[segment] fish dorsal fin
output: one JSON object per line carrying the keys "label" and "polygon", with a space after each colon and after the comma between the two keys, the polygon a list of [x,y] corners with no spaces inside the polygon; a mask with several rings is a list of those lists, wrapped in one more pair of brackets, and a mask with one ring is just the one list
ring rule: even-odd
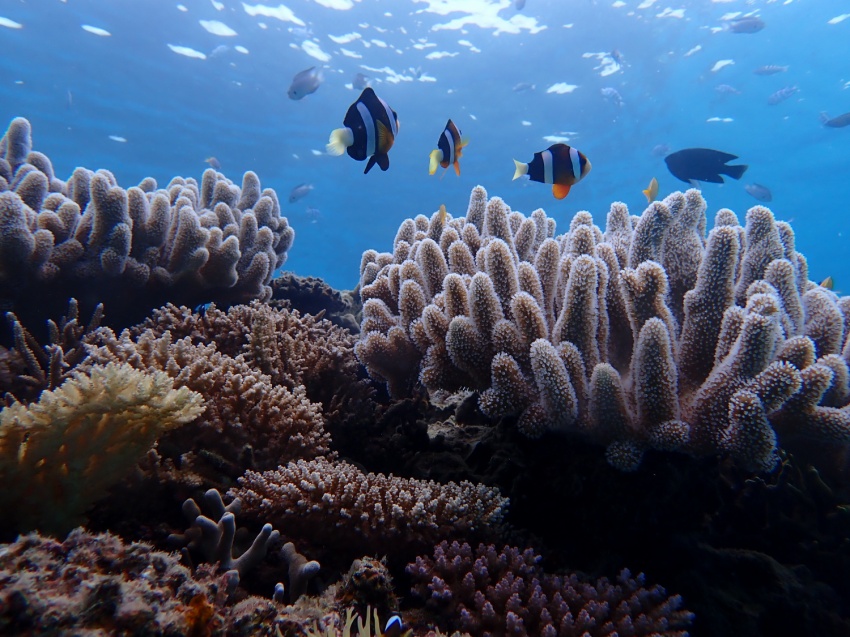
{"label": "fish dorsal fin", "polygon": [[553,184],[552,188],[553,194],[556,199],[562,199],[566,197],[570,191],[571,185]]}
{"label": "fish dorsal fin", "polygon": [[381,121],[376,121],[377,141],[376,150],[379,152],[385,153],[389,150],[393,143],[394,139],[391,132]]}

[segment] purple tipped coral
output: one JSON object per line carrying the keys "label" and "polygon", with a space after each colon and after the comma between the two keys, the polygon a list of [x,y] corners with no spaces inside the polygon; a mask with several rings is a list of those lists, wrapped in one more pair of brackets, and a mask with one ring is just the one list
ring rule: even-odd
{"label": "purple tipped coral", "polygon": [[467,544],[443,542],[435,547],[433,557],[419,557],[406,568],[413,581],[413,592],[426,602],[426,607],[439,616],[450,629],[466,631],[475,637],[531,636],[540,637],[592,637],[608,635],[687,637],[686,629],[693,621],[693,614],[682,608],[682,598],[677,595],[669,596],[661,586],[646,588],[643,573],[633,578],[627,568],[622,571],[614,583],[603,577],[592,584],[575,575],[561,576],[546,574],[539,565],[540,557],[530,549],[524,551],[508,546],[499,551],[492,545],[480,545],[474,550]]}

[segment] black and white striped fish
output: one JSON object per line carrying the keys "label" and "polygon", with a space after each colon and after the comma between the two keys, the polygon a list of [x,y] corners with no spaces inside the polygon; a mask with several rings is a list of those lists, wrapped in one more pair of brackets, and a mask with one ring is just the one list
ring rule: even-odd
{"label": "black and white striped fish", "polygon": [[389,166],[388,153],[393,144],[398,131],[398,116],[385,101],[377,96],[371,87],[366,87],[358,98],[349,108],[343,122],[344,128],[335,129],[331,134],[326,149],[330,155],[340,155],[347,151],[348,155],[358,161],[369,160],[363,174],[367,174],[376,163],[385,172]]}
{"label": "black and white striped fish", "polygon": [[533,181],[543,183],[552,184],[553,195],[558,199],[563,199],[569,193],[571,186],[585,177],[591,171],[591,163],[584,154],[564,143],[555,143],[545,150],[534,154],[532,161],[527,164],[514,160],[516,169],[513,179],[526,175]]}
{"label": "black and white striped fish", "polygon": [[437,148],[430,153],[429,158],[429,175],[433,175],[436,171],[438,165],[446,169],[450,166],[453,166],[455,171],[459,177],[460,171],[459,159],[462,155],[462,149],[467,145],[468,140],[462,139],[460,131],[450,118],[438,140]]}

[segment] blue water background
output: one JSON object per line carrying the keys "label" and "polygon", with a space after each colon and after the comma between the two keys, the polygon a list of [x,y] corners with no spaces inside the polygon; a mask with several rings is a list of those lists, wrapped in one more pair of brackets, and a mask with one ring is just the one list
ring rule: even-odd
{"label": "blue water background", "polygon": [[[176,2],[160,0],[1,0],[0,16],[23,26],[0,29],[0,129],[17,115],[33,123],[35,148],[49,155],[60,178],[67,178],[77,165],[110,169],[125,188],[151,175],[164,187],[174,175],[201,177],[206,156],[217,156],[226,175],[237,182],[245,170],[256,171],[263,185],[275,188],[297,236],[285,267],[303,275],[320,276],[338,288],[354,287],[363,250],[389,251],[396,229],[404,218],[432,213],[444,202],[451,214],[464,214],[471,188],[478,183],[524,214],[542,206],[564,232],[575,211],[588,209],[602,228],[611,201],[624,201],[635,215],[647,206],[641,191],[656,176],[662,195],[688,187],[668,173],[662,159],[650,153],[660,143],[674,149],[703,146],[732,152],[751,167],[740,182],[703,186],[711,220],[718,208],[731,207],[742,222],[748,208],[759,203],[744,191],[744,183],[758,182],[771,188],[776,218],[792,221],[798,249],[808,257],[812,280],[833,276],[838,289],[850,290],[850,261],[846,257],[850,215],[850,129],[824,129],[817,116],[824,110],[834,116],[850,110],[850,20],[827,23],[850,8],[845,0],[657,2],[643,9],[638,1],[528,0],[522,13],[544,31],[496,34],[492,28],[433,29],[465,14],[438,15],[427,10],[434,2],[362,0],[345,12],[298,0],[285,3],[307,26],[247,14],[241,2],[224,0],[222,11],[207,0]],[[322,154],[330,131],[339,125],[358,92],[345,86],[359,70],[370,76],[377,92],[397,111],[401,124],[388,172],[361,173],[366,164]],[[563,133],[592,160],[593,170],[562,202],[554,200],[547,185],[512,179],[514,158],[526,161],[551,143],[543,137]],[[471,140],[462,160],[462,175],[428,176],[428,154],[450,116]],[[316,64],[323,66],[326,80],[316,93],[296,102],[285,94],[294,73]],[[724,13],[756,10],[767,28],[752,35],[719,30]],[[601,77],[598,59],[582,54],[621,50],[626,64],[611,76]],[[409,67],[420,67],[428,81],[387,82],[385,73],[364,70],[361,66],[387,67],[412,78]],[[201,60],[172,53],[168,43],[209,53],[220,43],[231,47],[225,54]],[[218,37],[201,28],[199,20],[221,20],[239,35]],[[766,102],[771,92],[795,84],[800,92],[775,107]],[[324,64],[301,50],[303,40],[312,40],[332,57]],[[295,205],[286,201],[291,188],[306,181],[316,188]],[[752,69],[765,64],[790,65],[787,72],[767,77],[755,76]],[[600,88],[615,87],[625,100],[621,108],[601,96]],[[363,38],[338,46],[327,36],[359,32]],[[511,2],[502,0],[498,17],[508,21],[518,13]],[[558,82],[579,85],[571,94],[546,93]],[[715,90],[720,83],[736,87],[742,94],[723,96]],[[534,92],[512,91],[519,81],[536,84]],[[106,38],[81,29],[84,24],[108,30]],[[684,17],[659,17],[667,8],[684,10]],[[727,59],[735,63],[712,73],[715,62]],[[434,50],[458,55],[427,60]],[[342,55],[341,47],[360,54],[360,60]],[[732,122],[708,122],[711,117],[732,118]],[[416,49],[419,39],[437,46]]]}

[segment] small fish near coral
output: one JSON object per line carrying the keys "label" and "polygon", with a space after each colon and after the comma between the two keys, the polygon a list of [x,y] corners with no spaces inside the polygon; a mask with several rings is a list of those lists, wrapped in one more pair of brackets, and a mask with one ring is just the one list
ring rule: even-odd
{"label": "small fish near coral", "polygon": [[287,93],[290,99],[295,100],[301,100],[302,98],[315,92],[323,82],[323,76],[322,71],[314,66],[298,73],[294,76]]}
{"label": "small fish near coral", "polygon": [[349,156],[358,161],[369,160],[363,174],[367,174],[376,163],[385,172],[389,166],[388,153],[394,142],[399,127],[397,114],[385,101],[377,96],[371,87],[367,87],[349,108],[343,121],[344,127],[332,131],[326,149],[329,154],[337,156],[347,152]]}
{"label": "small fish near coral", "polygon": [[646,188],[641,192],[647,197],[647,203],[652,203],[657,198],[659,187],[657,179],[653,177]]}
{"label": "small fish near coral", "polygon": [[559,200],[565,198],[570,191],[571,187],[585,177],[591,170],[591,163],[584,154],[564,143],[555,143],[545,150],[534,154],[531,162],[525,163],[514,160],[515,166],[514,180],[526,175],[530,180],[542,183],[551,184],[554,197]]}
{"label": "small fish near coral", "polygon": [[772,194],[769,188],[757,183],[751,183],[744,186],[746,192],[759,201],[768,202],[772,201]]}
{"label": "small fish near coral", "polygon": [[819,286],[828,290],[834,290],[834,280],[831,275],[826,277],[823,281],[820,282]]}
{"label": "small fish near coral", "polygon": [[290,193],[289,198],[289,203],[294,203],[308,195],[314,188],[313,184],[305,183],[301,183],[293,188]]}
{"label": "small fish near coral", "polygon": [[437,149],[430,152],[429,159],[429,175],[434,175],[439,165],[447,170],[449,166],[453,166],[456,174],[460,177],[460,169],[459,160],[462,155],[462,149],[468,144],[468,140],[462,138],[460,131],[451,119],[449,119],[437,143]]}
{"label": "small fish near coral", "polygon": [[850,112],[844,113],[833,118],[830,118],[827,113],[823,112],[820,115],[820,121],[825,127],[836,128],[842,128],[850,125]]}
{"label": "small fish near coral", "polygon": [[222,166],[219,160],[214,156],[210,156],[203,161],[208,164],[211,168],[217,171],[221,170]]}
{"label": "small fish near coral", "polygon": [[724,183],[723,174],[737,180],[741,178],[748,167],[747,165],[726,165],[731,161],[738,159],[738,156],[728,153],[711,149],[701,148],[688,148],[669,154],[664,160],[671,174],[679,180],[694,185],[698,182],[717,183]]}

